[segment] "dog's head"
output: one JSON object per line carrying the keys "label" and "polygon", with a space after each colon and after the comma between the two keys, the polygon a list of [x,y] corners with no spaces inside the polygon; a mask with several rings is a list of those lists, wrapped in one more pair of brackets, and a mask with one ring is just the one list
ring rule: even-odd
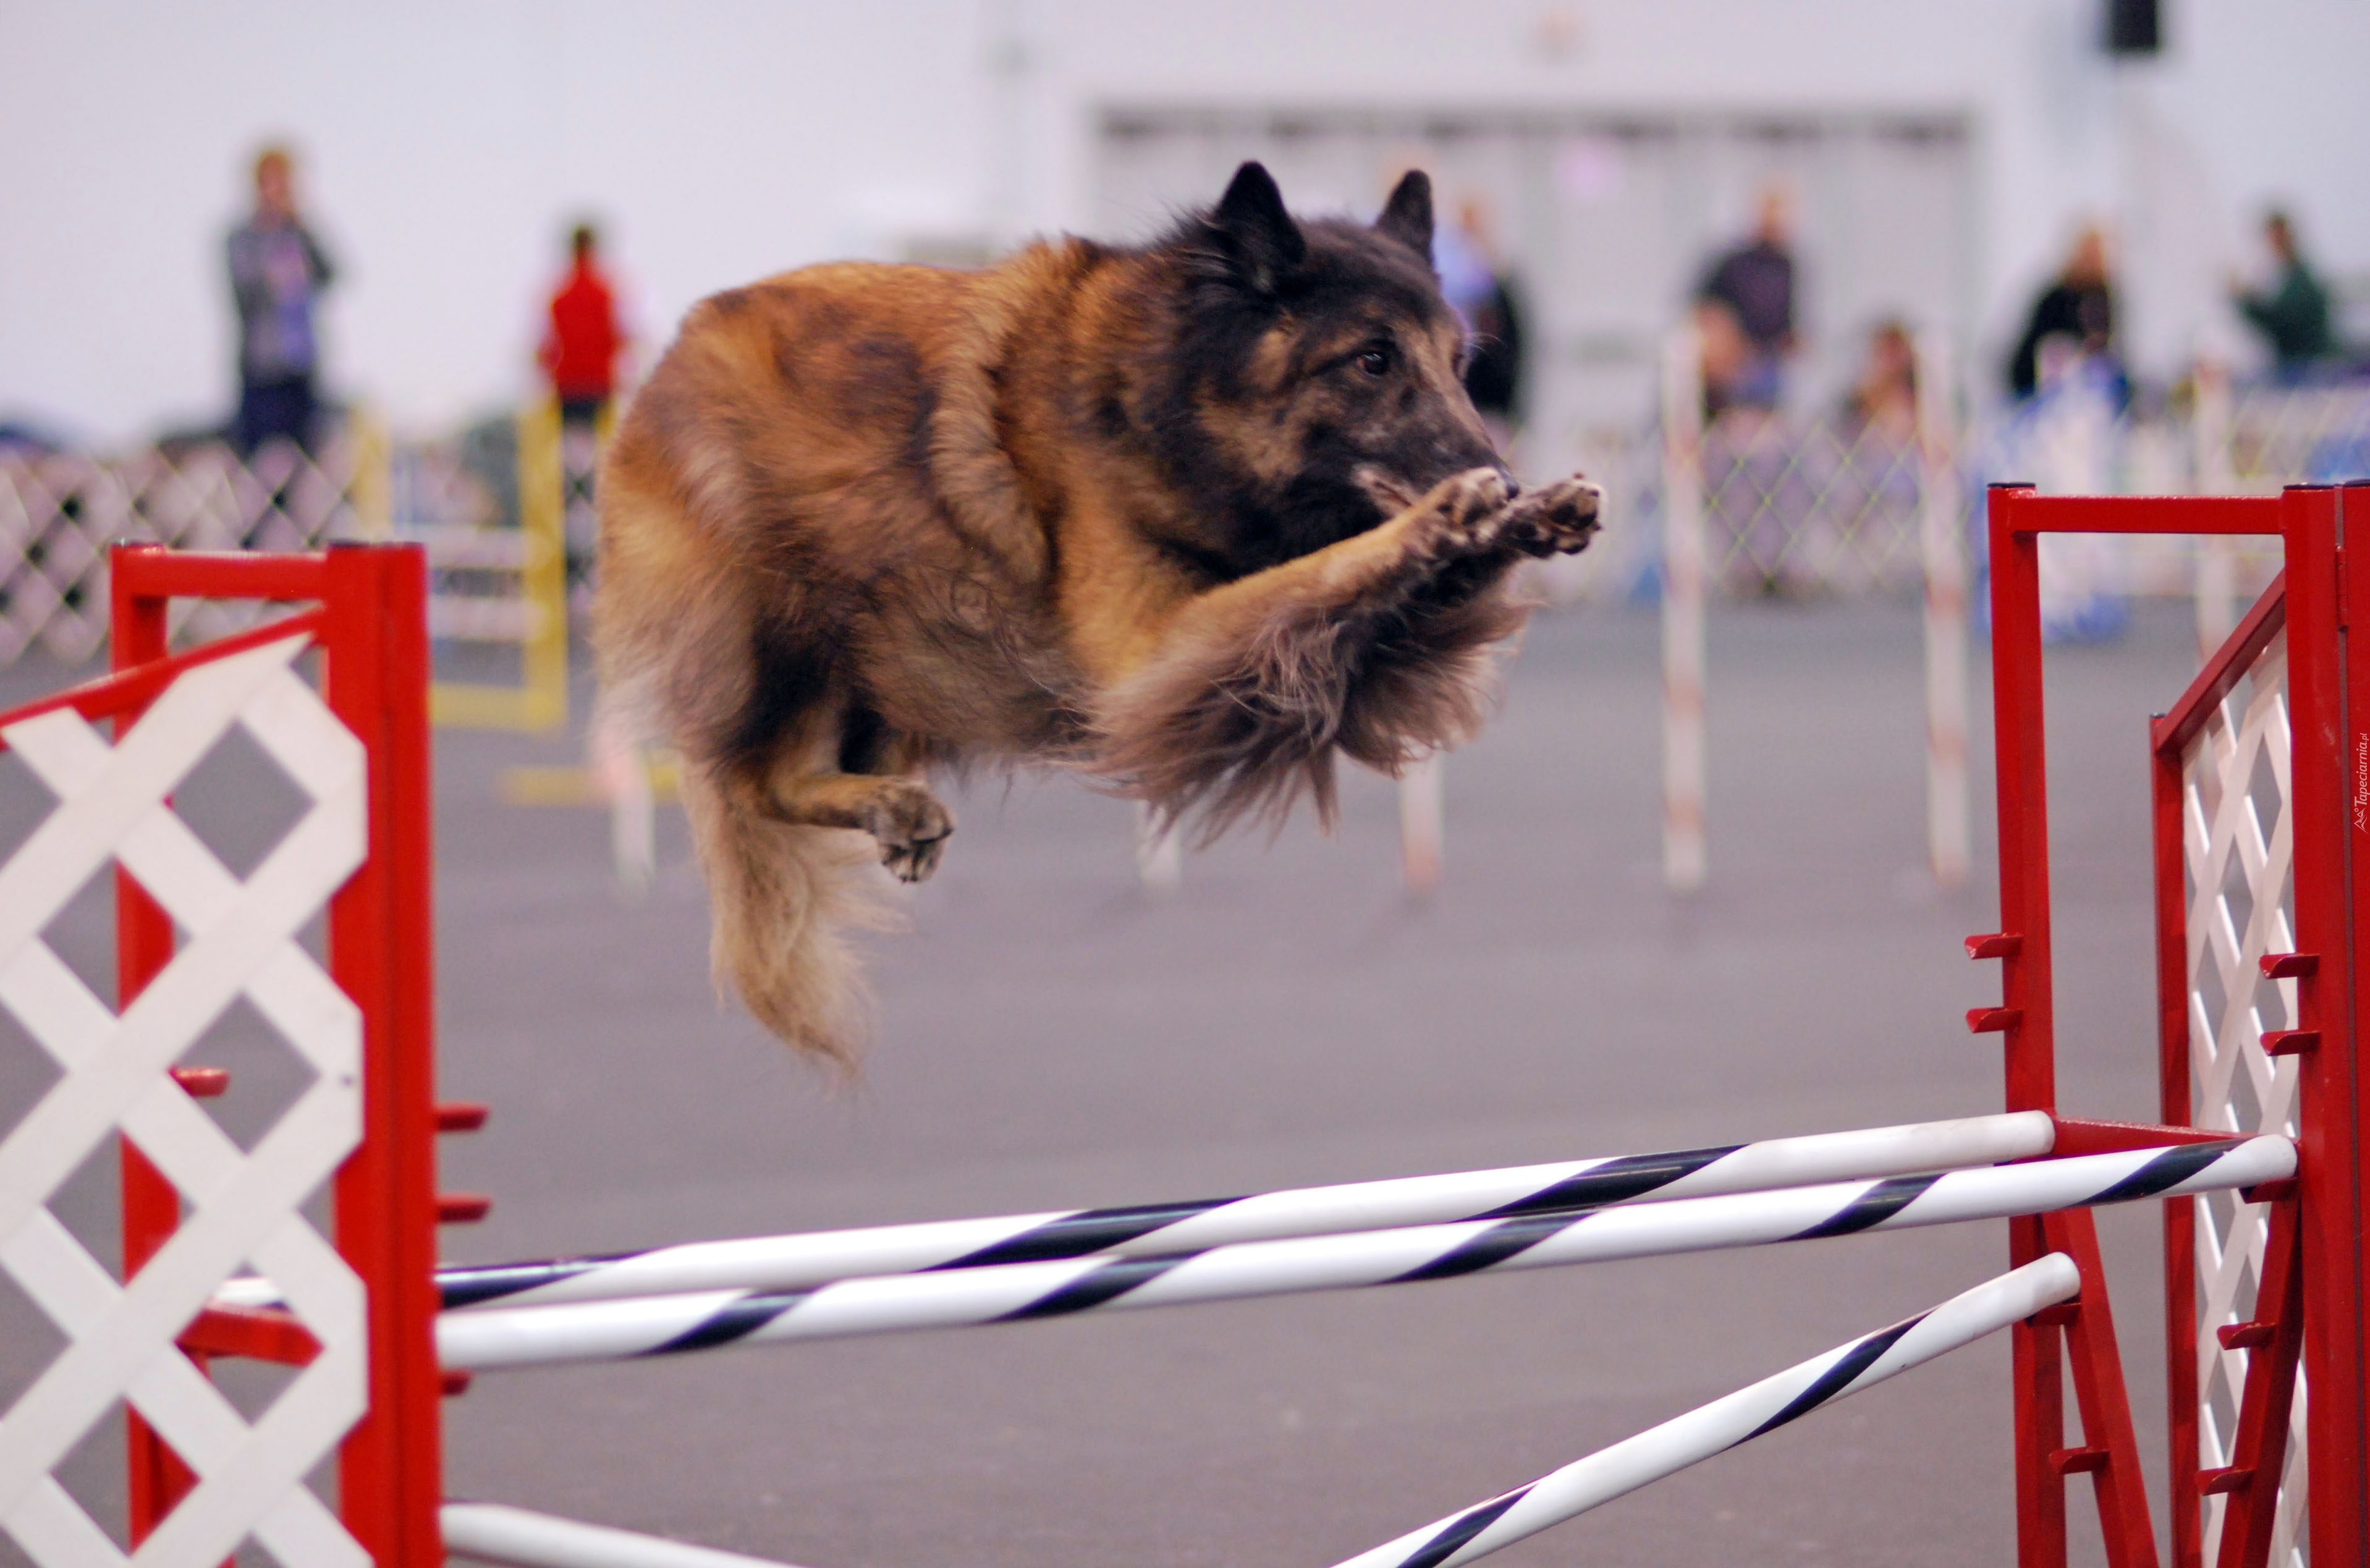
{"label": "dog's head", "polygon": [[1462,383],[1467,336],[1443,296],[1431,259],[1433,220],[1430,179],[1420,170],[1405,175],[1373,225],[1338,219],[1294,220],[1271,175],[1256,162],[1243,164],[1216,207],[1191,216],[1155,250],[1179,282],[1163,372],[1137,409],[1139,430],[1160,457],[1168,479],[1193,500],[1192,537],[1171,540],[1221,576],[1239,576],[1307,553],[1371,527],[1455,473],[1500,462]]}

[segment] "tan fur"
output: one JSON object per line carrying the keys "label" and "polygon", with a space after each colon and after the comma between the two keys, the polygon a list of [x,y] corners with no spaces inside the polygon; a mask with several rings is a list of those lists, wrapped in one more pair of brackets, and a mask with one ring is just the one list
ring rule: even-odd
{"label": "tan fur", "polygon": [[[863,1036],[865,1004],[840,930],[880,920],[875,858],[909,881],[929,874],[954,821],[926,787],[926,769],[971,762],[1066,762],[1172,814],[1202,806],[1211,831],[1245,813],[1281,811],[1305,790],[1329,812],[1334,751],[1386,770],[1473,733],[1489,702],[1491,647],[1521,623],[1503,580],[1517,556],[1578,547],[1593,525],[1593,490],[1571,481],[1514,499],[1494,468],[1475,468],[1408,501],[1403,479],[1377,473],[1375,526],[1279,565],[1214,584],[1191,566],[1202,523],[1162,467],[1102,429],[1107,407],[1148,398],[1164,359],[1155,326],[1179,284],[1176,258],[1064,242],[1038,245],[983,272],[844,264],[789,273],[703,302],[626,415],[601,477],[603,559],[595,629],[604,684],[684,755],[686,802],[713,899],[716,972],[767,1027],[800,1048],[846,1063]],[[1202,416],[1246,472],[1282,471],[1323,404],[1285,406],[1285,384],[1314,349],[1278,339],[1252,357],[1249,390]],[[1455,388],[1454,340],[1437,333],[1409,350],[1428,398]]]}

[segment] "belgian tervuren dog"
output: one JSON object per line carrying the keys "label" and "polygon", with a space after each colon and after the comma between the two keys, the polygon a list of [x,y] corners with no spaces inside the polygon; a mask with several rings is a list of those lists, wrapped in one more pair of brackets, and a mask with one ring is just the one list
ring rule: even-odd
{"label": "belgian tervuren dog", "polygon": [[1598,491],[1577,478],[1519,493],[1459,384],[1465,337],[1431,270],[1431,185],[1409,172],[1375,224],[1293,218],[1264,167],[1244,164],[1219,202],[1145,248],[1044,241],[978,272],[875,264],[820,265],[716,295],[698,306],[625,416],[599,479],[602,544],[596,630],[605,687],[682,752],[685,801],[714,904],[714,966],[762,1023],[796,1046],[846,1062],[863,1034],[862,993],[840,931],[867,914],[874,858],[908,882],[932,871],[954,824],[925,777],[973,761],[1063,763],[1211,832],[1248,814],[1281,814],[1304,792],[1329,814],[1336,752],[1386,771],[1472,734],[1485,714],[1497,644],[1523,619],[1506,580],[1519,558],[1580,549],[1595,527]]}

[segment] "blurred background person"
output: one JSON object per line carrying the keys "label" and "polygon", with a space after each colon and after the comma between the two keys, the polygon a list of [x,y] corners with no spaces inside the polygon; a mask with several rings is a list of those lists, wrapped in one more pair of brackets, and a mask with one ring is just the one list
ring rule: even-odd
{"label": "blurred background person", "polygon": [[1463,384],[1501,455],[1507,452],[1520,426],[1524,348],[1522,320],[1514,279],[1499,259],[1485,202],[1470,195],[1462,202],[1455,225],[1443,226],[1434,239],[1434,259],[1445,297],[1466,325],[1472,341]]}
{"label": "blurred background person", "polygon": [[615,393],[617,362],[626,345],[613,287],[599,264],[599,232],[591,223],[579,223],[569,232],[569,262],[549,302],[546,332],[538,351],[538,362],[548,375],[565,425],[589,430],[596,424]]}
{"label": "blurred background person", "polygon": [[2275,376],[2289,386],[2307,379],[2336,356],[2329,293],[2303,256],[2289,213],[2274,209],[2264,219],[2262,236],[2274,267],[2269,285],[2252,291],[2235,279],[2231,284],[2232,300],[2242,316],[2260,332],[2273,356]]}
{"label": "blurred background person", "polygon": [[2031,399],[2044,386],[2042,345],[2051,339],[2065,338],[2082,356],[2108,369],[2119,386],[2123,377],[2114,352],[2114,306],[2104,231],[2094,224],[2083,227],[2061,272],[2036,300],[2024,330],[2010,356],[2008,376],[2010,392],[2018,400]]}
{"label": "blurred background person", "polygon": [[1905,324],[1897,318],[1887,318],[1871,331],[1866,360],[1843,406],[1844,423],[1849,432],[1880,433],[1896,443],[1906,443],[1916,435],[1917,421],[1916,364],[1915,344]]}
{"label": "blurred background person", "polygon": [[231,433],[233,445],[243,459],[276,437],[310,451],[317,409],[318,339],[315,316],[318,294],[333,279],[334,270],[316,238],[300,219],[294,190],[293,157],[285,146],[271,145],[258,154],[253,166],[255,205],[253,214],[229,236],[226,247],[228,270],[238,320],[240,397]]}
{"label": "blurred background person", "polygon": [[608,410],[616,389],[619,359],[627,345],[614,287],[600,265],[598,231],[591,222],[579,222],[569,233],[569,266],[549,300],[546,329],[536,355],[549,380],[559,412],[564,527],[571,596],[581,600],[589,597],[598,525],[592,489]]}
{"label": "blurred background person", "polygon": [[1739,392],[1752,373],[1756,358],[1754,346],[1743,331],[1733,310],[1720,300],[1698,299],[1692,313],[1697,337],[1704,417],[1708,424],[1719,421],[1738,400]]}
{"label": "blurred background person", "polygon": [[[2037,299],[2007,368],[2017,408],[1999,433],[2006,467],[2046,491],[2065,494],[2111,493],[2131,387],[2116,346],[2114,294],[2105,233],[2093,223],[2082,227],[2059,274]],[[2042,541],[2039,555],[2041,615],[2044,638],[2053,642],[2102,642],[2120,638],[2128,628],[2131,557],[2125,540],[2101,534],[2051,535]]]}
{"label": "blurred background person", "polygon": [[1783,185],[1771,183],[1759,192],[1755,227],[1749,238],[1715,259],[1697,291],[1698,326],[1705,332],[1707,399],[1715,413],[1730,409],[1776,410],[1782,399],[1785,363],[1798,346],[1795,314],[1796,266],[1792,247],[1790,194]]}

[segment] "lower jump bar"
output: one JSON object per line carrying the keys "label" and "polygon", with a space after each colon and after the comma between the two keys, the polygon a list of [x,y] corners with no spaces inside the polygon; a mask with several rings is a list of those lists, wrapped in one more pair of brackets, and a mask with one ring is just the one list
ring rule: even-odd
{"label": "lower jump bar", "polygon": [[2257,1184],[2294,1174],[2295,1147],[2284,1137],[2261,1136],[1922,1175],[1499,1219],[1255,1242],[1139,1258],[1110,1255],[838,1281],[810,1291],[719,1291],[546,1307],[443,1311],[435,1325],[440,1360],[450,1370],[638,1357],[740,1344],[1023,1320],[1095,1309],[1118,1310],[1685,1252],[2030,1214]]}
{"label": "lower jump bar", "polygon": [[439,1521],[444,1546],[450,1554],[519,1568],[791,1568],[790,1564],[498,1505],[449,1501],[440,1507]]}
{"label": "lower jump bar", "polygon": [[1937,1307],[1632,1436],[1539,1479],[1348,1560],[1337,1568],[1455,1568],[1789,1423],[1818,1407],[1972,1343],[2079,1292],[2079,1271],[2065,1254],[2052,1253]]}
{"label": "lower jump bar", "polygon": [[[1937,1307],[1645,1431],[1535,1481],[1363,1553],[1338,1568],[1455,1568],[1775,1429],[1821,1406],[1962,1346],[2079,1292],[2079,1271],[2064,1254],[2052,1253]],[[444,1545],[454,1555],[520,1568],[789,1568],[779,1562],[500,1505],[446,1502],[439,1512]]]}

